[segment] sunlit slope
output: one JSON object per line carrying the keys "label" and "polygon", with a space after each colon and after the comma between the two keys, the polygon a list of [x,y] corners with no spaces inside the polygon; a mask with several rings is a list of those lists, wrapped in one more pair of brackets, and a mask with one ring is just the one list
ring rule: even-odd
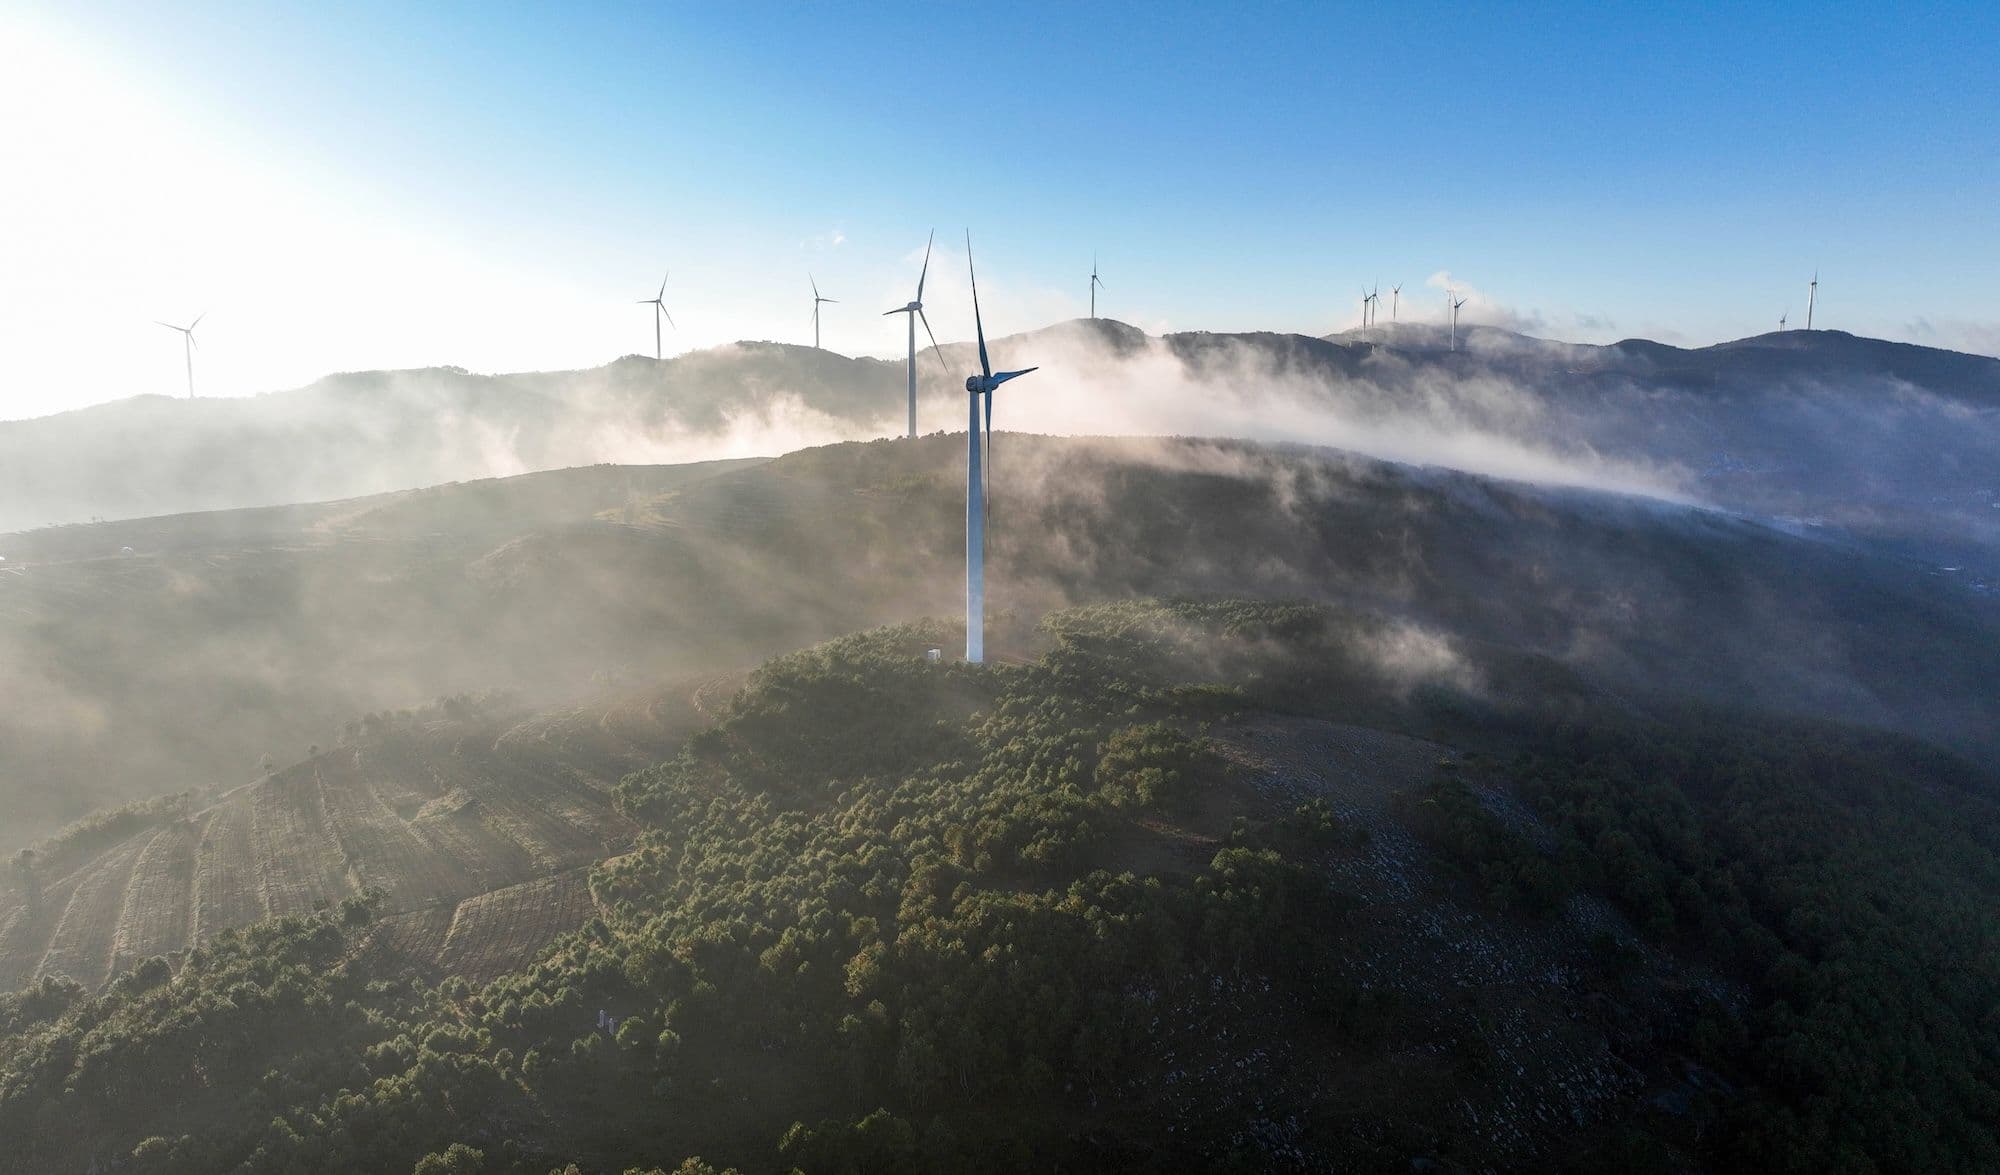
{"label": "sunlit slope", "polygon": [[266,755],[281,765],[332,741],[343,724],[369,711],[414,707],[448,694],[523,687],[542,700],[579,695],[604,671],[630,662],[613,655],[639,622],[627,614],[572,607],[581,597],[517,601],[470,569],[486,554],[524,532],[560,522],[579,535],[622,527],[656,493],[743,465],[720,462],[674,467],[596,467],[317,505],[175,516],[15,535],[0,586],[0,658],[10,671],[9,706],[0,718],[0,847],[18,847],[92,810],[148,795],[250,781]]}
{"label": "sunlit slope", "polygon": [[381,894],[392,947],[429,972],[485,978],[519,963],[592,910],[583,870],[627,845],[633,830],[611,805],[608,792],[624,774],[656,761],[703,721],[693,701],[698,681],[522,716],[508,706],[457,699],[419,714],[374,714],[342,734],[340,744],[251,784],[212,798],[192,797],[125,823],[44,847],[25,875],[18,868],[0,894],[0,989],[61,975],[95,988],[145,958],[172,953],[265,918],[307,914],[368,892]]}

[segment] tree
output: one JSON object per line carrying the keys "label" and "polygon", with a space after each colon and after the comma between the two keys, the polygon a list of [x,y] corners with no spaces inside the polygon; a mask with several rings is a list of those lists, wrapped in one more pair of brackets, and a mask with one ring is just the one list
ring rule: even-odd
{"label": "tree", "polygon": [[482,1175],[485,1169],[485,1153],[462,1143],[454,1143],[445,1152],[426,1154],[415,1166],[413,1175]]}

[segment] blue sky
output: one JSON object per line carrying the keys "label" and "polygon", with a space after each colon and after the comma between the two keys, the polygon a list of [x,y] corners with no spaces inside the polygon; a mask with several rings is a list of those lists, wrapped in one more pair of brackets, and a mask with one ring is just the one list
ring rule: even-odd
{"label": "blue sky", "polygon": [[1806,279],[1823,272],[1819,326],[2000,352],[2000,129],[2000,6],[1688,6],[1100,5],[729,5],[16,5],[0,7],[7,58],[31,65],[0,84],[0,149],[29,165],[0,186],[12,243],[0,247],[0,318],[12,374],[0,388],[0,417],[17,417],[136,393],[181,391],[179,337],[151,323],[210,311],[196,361],[204,393],[239,394],[301,384],[329,370],[444,363],[486,371],[590,365],[653,345],[643,298],[671,267],[669,352],[748,336],[810,342],[808,270],[829,294],[826,345],[848,353],[896,354],[901,324],[878,313],[906,299],[927,229],[940,229],[931,318],[944,339],[968,336],[959,233],[973,227],[991,327],[1003,333],[1082,313],[1093,250],[1105,273],[1101,311],[1151,329],[1330,331],[1355,324],[1359,285],[1404,283],[1407,316],[1440,314],[1440,273],[1476,294],[1467,317],[1587,342],[1639,335],[1698,345],[1803,320]]}

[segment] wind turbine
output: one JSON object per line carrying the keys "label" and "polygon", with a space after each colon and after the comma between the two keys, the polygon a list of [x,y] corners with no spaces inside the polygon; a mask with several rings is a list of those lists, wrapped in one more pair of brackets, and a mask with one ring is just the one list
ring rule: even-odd
{"label": "wind turbine", "polygon": [[1456,330],[1459,309],[1470,299],[1461,299],[1455,298],[1455,291],[1448,291],[1448,296],[1451,300],[1451,350],[1455,352],[1456,348]]}
{"label": "wind turbine", "polygon": [[1400,283],[1392,287],[1392,326],[1397,320],[1397,314],[1399,306]]}
{"label": "wind turbine", "polygon": [[[966,661],[974,664],[983,663],[985,485],[982,474],[982,458],[990,437],[993,393],[999,385],[1039,368],[993,373],[983,334],[968,230],[967,236],[968,270],[972,286],[981,373],[967,377],[965,384],[969,397],[967,492],[966,603]],[[984,397],[985,424],[982,432],[980,398]]]}
{"label": "wind turbine", "polygon": [[825,303],[836,303],[837,300],[825,298],[817,291],[816,280],[809,273],[809,281],[811,282],[814,296],[813,312],[812,316],[815,334],[815,349],[820,349],[820,304]]}
{"label": "wind turbine", "polygon": [[1779,332],[1786,331],[1789,313],[1788,308],[1781,316],[1779,323]]}
{"label": "wind turbine", "polygon": [[1372,298],[1365,286],[1361,291],[1361,327],[1364,331],[1368,328],[1370,320],[1370,310]]}
{"label": "wind turbine", "polygon": [[1093,266],[1090,278],[1090,316],[1093,320],[1097,317],[1095,311],[1095,298],[1097,290],[1104,287],[1098,275],[1097,257],[1093,254]]}
{"label": "wind turbine", "polygon": [[1809,294],[1808,317],[1806,328],[1809,331],[1813,329],[1813,314],[1816,301],[1816,291],[1818,283],[1817,271],[1816,270],[1809,286]]}
{"label": "wind turbine", "polygon": [[647,300],[636,300],[636,304],[647,304],[655,307],[656,347],[656,361],[662,358],[662,349],[660,319],[663,315],[669,325],[674,325],[670,314],[665,310],[663,302],[664,289],[668,275],[663,274],[663,279],[658,293],[655,299]]}
{"label": "wind turbine", "polygon": [[186,327],[179,326],[155,319],[158,324],[180,332],[184,337],[184,353],[187,375],[188,395],[190,399],[194,398],[194,386],[192,374],[192,351],[195,346],[193,342],[193,330],[206,315],[206,310]]}
{"label": "wind turbine", "polygon": [[1369,318],[1371,327],[1379,318],[1379,282],[1372,289],[1369,296],[1370,306]]}
{"label": "wind turbine", "polygon": [[934,335],[923,312],[922,298],[934,234],[934,229],[927,244],[925,257],[915,298],[905,306],[884,312],[884,316],[902,313],[909,315],[909,343],[907,373],[908,387],[908,437],[916,438],[917,386],[914,327],[922,319],[942,366],[944,362]]}

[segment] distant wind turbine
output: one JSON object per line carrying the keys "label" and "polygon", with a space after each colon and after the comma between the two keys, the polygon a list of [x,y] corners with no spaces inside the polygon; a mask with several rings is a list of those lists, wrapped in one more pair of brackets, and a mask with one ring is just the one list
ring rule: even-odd
{"label": "distant wind turbine", "polygon": [[936,340],[923,311],[923,293],[934,234],[934,229],[927,244],[925,257],[915,298],[905,306],[884,312],[884,316],[902,313],[909,315],[907,378],[908,388],[908,412],[907,437],[914,438],[917,434],[917,384],[914,329],[918,321],[922,320],[942,367],[944,362]]}
{"label": "distant wind turbine", "polygon": [[186,327],[179,326],[155,319],[158,324],[180,332],[184,337],[184,354],[187,376],[188,398],[194,398],[194,383],[192,373],[192,350],[196,348],[193,339],[194,329],[206,315],[206,310]]}
{"label": "distant wind turbine", "polygon": [[1095,298],[1097,290],[1104,287],[1098,275],[1097,257],[1093,254],[1093,266],[1090,278],[1090,317],[1094,320],[1097,316],[1095,310]]}
{"label": "distant wind turbine", "polygon": [[1361,327],[1364,331],[1368,328],[1370,320],[1370,311],[1372,297],[1365,286],[1361,290]]}
{"label": "distant wind turbine", "polygon": [[[965,385],[969,395],[968,463],[967,470],[966,626],[966,661],[975,664],[983,662],[985,487],[982,465],[990,439],[993,395],[999,385],[1039,368],[993,373],[984,337],[968,230],[967,238],[968,270],[971,279],[981,373],[967,377]],[[985,424],[981,422],[981,398],[984,397]]]}
{"label": "distant wind turbine", "polygon": [[1788,308],[1781,316],[1779,323],[1779,332],[1786,331],[1789,313]]}
{"label": "distant wind turbine", "polygon": [[654,300],[636,300],[636,304],[647,304],[655,307],[656,347],[656,361],[662,358],[662,341],[660,320],[663,315],[669,325],[673,325],[670,313],[666,311],[663,302],[664,289],[669,275],[663,273],[663,280]]}
{"label": "distant wind turbine", "polygon": [[1451,301],[1451,350],[1456,351],[1456,331],[1459,310],[1470,299],[1460,299],[1455,297],[1455,291],[1448,291],[1448,297]]}
{"label": "distant wind turbine", "polygon": [[816,285],[816,280],[809,273],[809,281],[811,282],[814,296],[813,310],[812,317],[815,335],[815,349],[821,349],[820,338],[820,304],[825,303],[836,303],[837,300],[826,298],[820,295]]}
{"label": "distant wind turbine", "polygon": [[1806,328],[1809,331],[1813,329],[1813,319],[1818,281],[1817,271],[1816,270],[1809,287],[1809,294],[1808,317]]}
{"label": "distant wind turbine", "polygon": [[1399,305],[1400,283],[1392,287],[1392,326],[1397,320],[1397,314]]}
{"label": "distant wind turbine", "polygon": [[1369,319],[1371,327],[1379,320],[1379,282],[1371,290],[1369,297],[1370,307]]}

